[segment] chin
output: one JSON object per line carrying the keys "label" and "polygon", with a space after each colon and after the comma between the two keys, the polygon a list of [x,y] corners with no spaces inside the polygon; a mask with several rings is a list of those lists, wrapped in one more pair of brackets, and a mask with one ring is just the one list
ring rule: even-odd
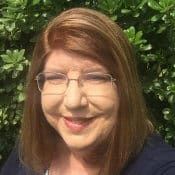
{"label": "chin", "polygon": [[79,152],[83,153],[92,152],[97,149],[101,148],[105,146],[107,142],[107,137],[106,139],[101,137],[99,137],[92,140],[88,140],[90,141],[83,139],[79,141],[72,140],[72,143],[70,139],[67,141],[65,141],[65,143],[70,150],[74,152]]}
{"label": "chin", "polygon": [[80,152],[82,152],[83,150],[83,152],[91,149],[94,145],[93,143],[83,143],[83,141],[80,143],[75,143],[77,142],[71,143],[66,143],[68,148],[73,151]]}

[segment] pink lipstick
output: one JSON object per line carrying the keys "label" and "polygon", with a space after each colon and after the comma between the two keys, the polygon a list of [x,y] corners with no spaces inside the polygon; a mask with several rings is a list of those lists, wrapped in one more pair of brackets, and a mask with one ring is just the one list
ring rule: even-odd
{"label": "pink lipstick", "polygon": [[82,119],[80,118],[76,118],[64,117],[64,121],[66,126],[67,126],[67,128],[73,132],[79,132],[88,127],[88,125],[92,122],[94,118],[85,118],[87,119],[83,118]]}

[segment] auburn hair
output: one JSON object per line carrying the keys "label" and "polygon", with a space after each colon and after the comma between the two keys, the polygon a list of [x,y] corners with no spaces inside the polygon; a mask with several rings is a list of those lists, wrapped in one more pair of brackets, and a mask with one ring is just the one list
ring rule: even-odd
{"label": "auburn hair", "polygon": [[100,175],[107,175],[115,173],[119,175],[127,165],[141,150],[148,135],[153,132],[153,127],[148,118],[148,114],[142,93],[136,68],[136,64],[132,48],[119,25],[103,14],[94,10],[85,8],[74,8],[63,12],[50,21],[40,36],[35,47],[27,81],[26,97],[22,122],[19,148],[21,161],[27,166],[38,173],[42,173],[47,169],[48,169],[52,159],[52,156],[56,150],[56,146],[59,141],[59,137],[55,130],[49,125],[44,116],[41,106],[41,96],[36,83],[35,78],[38,73],[41,72],[48,56],[52,51],[54,49],[60,48],[69,52],[86,56],[95,60],[98,61],[105,66],[117,81],[117,87],[120,99],[119,111],[116,125],[108,139],[108,143],[103,156],[105,161],[101,166]]}

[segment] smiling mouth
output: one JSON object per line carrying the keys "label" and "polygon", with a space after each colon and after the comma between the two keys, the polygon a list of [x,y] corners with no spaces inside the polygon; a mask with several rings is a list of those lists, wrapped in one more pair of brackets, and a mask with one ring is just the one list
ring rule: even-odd
{"label": "smiling mouth", "polygon": [[63,120],[64,118],[64,122],[67,128],[73,132],[74,132],[76,133],[81,131],[88,127],[95,119],[97,117],[85,118],[76,118],[64,117]]}

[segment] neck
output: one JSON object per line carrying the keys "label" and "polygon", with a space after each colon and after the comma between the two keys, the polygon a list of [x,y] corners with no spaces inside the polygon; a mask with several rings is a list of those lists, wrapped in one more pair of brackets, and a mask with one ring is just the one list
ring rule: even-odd
{"label": "neck", "polygon": [[89,164],[85,161],[86,153],[82,152],[80,152],[73,150],[69,150],[65,145],[63,146],[59,147],[58,151],[59,150],[54,159],[51,165],[50,171],[50,175],[88,175],[98,175],[100,165],[95,165]]}

